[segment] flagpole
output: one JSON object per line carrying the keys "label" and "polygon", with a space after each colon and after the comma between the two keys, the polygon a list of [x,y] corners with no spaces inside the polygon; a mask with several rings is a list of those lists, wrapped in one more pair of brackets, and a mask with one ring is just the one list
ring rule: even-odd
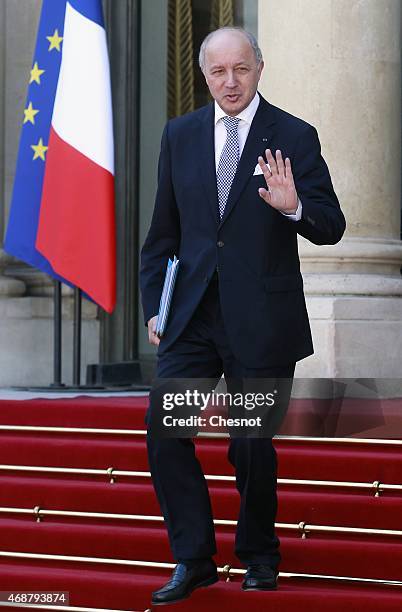
{"label": "flagpole", "polygon": [[61,294],[61,282],[55,279],[54,282],[54,341],[54,369],[53,382],[50,386],[56,388],[65,387],[61,380],[62,372],[62,314],[61,309],[62,305]]}
{"label": "flagpole", "polygon": [[81,355],[81,339],[82,319],[81,315],[82,311],[82,294],[81,290],[77,286],[74,290],[74,302],[73,341],[73,386],[80,386]]}

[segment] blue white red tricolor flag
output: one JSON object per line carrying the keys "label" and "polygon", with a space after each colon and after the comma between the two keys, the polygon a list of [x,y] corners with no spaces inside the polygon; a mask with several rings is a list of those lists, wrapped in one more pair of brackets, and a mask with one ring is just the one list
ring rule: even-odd
{"label": "blue white red tricolor flag", "polygon": [[110,75],[106,36],[100,0],[43,0],[41,16],[24,117],[9,220],[4,247],[7,252],[62,281],[80,288],[95,302],[109,312],[114,309],[116,290],[116,265],[114,183],[114,159]]}

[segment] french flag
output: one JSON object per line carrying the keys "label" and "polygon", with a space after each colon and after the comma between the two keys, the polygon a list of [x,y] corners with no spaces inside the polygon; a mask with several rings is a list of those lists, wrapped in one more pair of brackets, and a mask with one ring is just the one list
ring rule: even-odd
{"label": "french flag", "polygon": [[[31,114],[33,109],[38,110],[37,119],[48,114],[48,125],[40,125],[37,135],[29,124],[30,140],[24,133],[20,145],[32,148],[36,154],[27,158],[33,169],[31,180],[40,181],[39,202],[20,200],[25,191],[16,185],[25,171],[17,172],[6,243],[6,250],[73,286],[81,288],[84,293],[108,312],[113,312],[116,298],[116,264],[114,178],[114,156],[110,73],[106,37],[100,0],[44,0],[34,66],[43,72],[30,86],[29,94]],[[28,232],[32,245],[22,245],[24,233],[18,232],[18,224],[27,206],[33,206],[35,212],[29,215],[33,225]],[[40,85],[47,92],[40,108]],[[37,155],[35,145],[40,136],[42,147]],[[32,254],[31,260],[21,255],[22,251]],[[32,102],[37,92],[38,103]],[[42,162],[41,172],[36,172]],[[55,68],[57,53],[59,60]]]}

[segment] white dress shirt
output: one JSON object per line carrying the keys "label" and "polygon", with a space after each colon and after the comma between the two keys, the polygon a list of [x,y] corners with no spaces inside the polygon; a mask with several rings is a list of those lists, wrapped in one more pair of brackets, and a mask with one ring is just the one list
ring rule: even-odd
{"label": "white dress shirt", "polygon": [[[254,117],[261,99],[260,98],[257,92],[249,105],[240,113],[236,117],[240,119],[238,126],[239,154],[241,155]],[[225,126],[222,119],[226,114],[215,100],[215,160],[216,170],[217,170],[222,151],[226,141],[227,133]],[[291,220],[296,221],[300,220],[302,211],[302,205],[298,197],[298,207],[296,213],[290,214],[282,213]]]}

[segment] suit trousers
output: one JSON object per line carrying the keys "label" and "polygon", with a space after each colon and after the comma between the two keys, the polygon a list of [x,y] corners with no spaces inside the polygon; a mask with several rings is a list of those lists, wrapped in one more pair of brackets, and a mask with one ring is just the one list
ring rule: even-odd
{"label": "suit trousers", "polygon": [[[216,553],[215,533],[209,492],[205,477],[196,455],[192,437],[168,438],[154,436],[148,426],[147,439],[148,459],[154,487],[167,528],[173,557],[179,562],[210,557]],[[277,457],[271,438],[230,437],[227,457],[235,469],[237,489],[240,495],[240,504],[235,541],[235,553],[242,564],[261,563],[277,567],[280,561],[279,540],[275,533],[275,519],[277,511]],[[215,274],[188,325],[169,350],[158,356],[156,378],[207,378],[218,382],[223,373],[226,378],[280,378],[293,379],[295,362],[282,366],[266,368],[248,368],[242,365],[233,354],[226,333],[220,305],[218,276]],[[150,402],[145,421],[147,425],[156,400],[151,388]]]}

